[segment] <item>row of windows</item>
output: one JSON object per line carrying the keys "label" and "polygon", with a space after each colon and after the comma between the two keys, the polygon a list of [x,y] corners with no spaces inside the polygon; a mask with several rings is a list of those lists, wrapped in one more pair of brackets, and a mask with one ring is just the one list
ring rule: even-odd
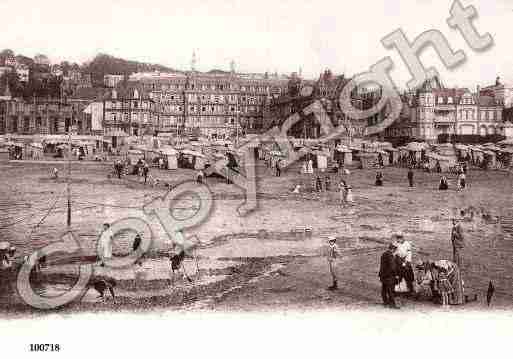
{"label": "row of windows", "polygon": [[[128,122],[130,118],[130,116],[126,113],[122,114],[113,112],[106,116],[107,120],[115,122],[117,121]],[[137,121],[148,122],[150,118],[150,116],[146,113],[142,113],[138,114],[132,113],[132,118],[131,116],[132,121]]]}
{"label": "row of windows", "polygon": [[[185,125],[188,127],[197,127],[214,126],[235,125],[235,118],[219,117],[202,117],[192,116],[186,118]],[[183,123],[183,118],[172,116],[167,117],[161,117],[161,125],[164,127],[170,127],[175,126],[179,123]]]}
{"label": "row of windows", "polygon": [[150,102],[146,101],[134,101],[130,103],[131,102],[119,101],[113,102],[107,101],[105,104],[106,109],[121,109],[131,107],[136,109],[139,108],[147,109],[151,107]]}
{"label": "row of windows", "polygon": [[[145,84],[144,87],[147,90],[151,90],[172,91],[189,90],[193,90],[210,91],[208,90],[220,91],[237,90],[250,92],[257,93],[266,93],[270,90],[270,86],[239,85],[232,83],[202,83],[198,84],[194,83],[184,84],[186,83],[164,84],[160,85],[156,83],[152,83],[150,84]],[[278,92],[281,92],[282,88],[278,88]]]}

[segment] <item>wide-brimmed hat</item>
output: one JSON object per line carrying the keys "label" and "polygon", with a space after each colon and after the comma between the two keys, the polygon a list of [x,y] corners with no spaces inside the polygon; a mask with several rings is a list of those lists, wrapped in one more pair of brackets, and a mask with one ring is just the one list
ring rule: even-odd
{"label": "wide-brimmed hat", "polygon": [[334,241],[332,242],[336,241],[336,237],[334,236],[329,236],[327,239],[328,242],[331,242]]}
{"label": "wide-brimmed hat", "polygon": [[390,242],[388,246],[389,249],[396,249],[398,246],[399,245],[395,242]]}

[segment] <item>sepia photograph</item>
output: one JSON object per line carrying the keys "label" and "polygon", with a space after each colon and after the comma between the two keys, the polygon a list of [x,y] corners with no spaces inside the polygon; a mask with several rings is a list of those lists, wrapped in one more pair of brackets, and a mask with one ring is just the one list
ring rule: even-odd
{"label": "sepia photograph", "polygon": [[153,0],[27,1],[0,0],[0,159],[0,333],[4,353],[21,358],[42,354],[68,357],[141,356],[299,357],[486,356],[503,355],[513,323],[513,52],[511,38],[512,0],[403,0],[317,1]]}

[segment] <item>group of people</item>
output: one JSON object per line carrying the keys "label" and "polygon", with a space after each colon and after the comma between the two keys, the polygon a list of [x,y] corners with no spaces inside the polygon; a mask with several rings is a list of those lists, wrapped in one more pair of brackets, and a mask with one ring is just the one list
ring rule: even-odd
{"label": "group of people", "polygon": [[[319,175],[312,178],[311,188],[312,192],[330,192],[334,190],[339,191],[339,199],[342,204],[351,204],[354,202],[352,188],[347,182],[343,179],[339,182],[338,187],[332,185],[332,180],[330,176],[326,176],[323,178]],[[303,190],[303,184],[296,184],[291,192],[298,194]]]}
{"label": "group of people", "polygon": [[[456,187],[458,191],[465,189],[467,186],[467,181],[465,172],[461,172],[457,174],[456,179]],[[443,176],[440,178],[438,190],[448,190],[449,188],[449,184],[448,180],[446,176]]]}
{"label": "group of people", "polygon": [[399,308],[396,301],[396,292],[404,292],[417,298],[424,289],[429,289],[433,301],[444,306],[451,304],[464,304],[465,300],[463,293],[463,283],[460,270],[462,265],[461,252],[464,246],[462,229],[457,220],[453,220],[453,227],[451,233],[451,240],[453,248],[453,261],[445,260],[418,262],[415,267],[417,275],[412,264],[412,245],[401,235],[394,235],[394,241],[390,243],[386,251],[381,255],[379,277],[382,286],[381,294],[384,306],[394,308]]}

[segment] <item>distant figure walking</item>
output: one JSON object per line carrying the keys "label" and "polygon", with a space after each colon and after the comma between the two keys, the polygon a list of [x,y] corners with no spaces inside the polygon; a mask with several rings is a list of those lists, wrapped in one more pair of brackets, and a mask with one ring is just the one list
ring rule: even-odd
{"label": "distant figure walking", "polygon": [[104,223],[102,233],[101,233],[99,242],[98,249],[101,265],[102,267],[105,266],[105,261],[112,258],[112,240],[113,242],[112,234],[109,223]]}
{"label": "distant figure walking", "polygon": [[346,199],[346,182],[342,180],[339,184],[339,195],[341,204],[344,204]]}
{"label": "distant figure walking", "polygon": [[[139,250],[142,240],[142,238],[140,234],[137,234],[134,239],[134,241],[132,245],[132,249],[135,253],[136,252]],[[137,264],[142,265],[142,256],[144,255],[140,254],[142,255],[138,258],[134,264]]]}
{"label": "distant figure walking", "polygon": [[409,168],[407,175],[408,180],[409,184],[409,187],[413,187],[414,185],[414,173],[412,169],[413,168]]}
{"label": "distant figure walking", "polygon": [[337,260],[339,256],[339,248],[336,243],[336,238],[331,236],[328,239],[328,249],[327,258],[329,269],[330,274],[332,279],[332,285],[327,290],[334,290],[338,289],[338,285],[336,269],[337,265]]}
{"label": "distant figure walking", "polygon": [[199,170],[196,178],[197,183],[201,184],[204,183],[205,177],[204,172],[201,170]]}
{"label": "distant figure walking", "polygon": [[376,176],[375,185],[378,186],[382,186],[383,184],[383,176],[382,172],[377,172]]}
{"label": "distant figure walking", "polygon": [[276,170],[276,176],[279,177],[281,176],[281,161],[279,158],[276,162],[276,166],[275,164]]}
{"label": "distant figure walking", "polygon": [[460,269],[462,269],[462,252],[465,246],[465,240],[461,224],[455,217],[452,221],[451,239],[453,250],[453,262],[457,264]]}
{"label": "distant figure walking", "polygon": [[57,168],[55,166],[52,171],[52,175],[53,179],[58,179],[59,172]]}
{"label": "distant figure walking", "polygon": [[349,204],[353,204],[354,200],[353,199],[352,187],[350,185],[346,185],[345,190],[345,202]]}
{"label": "distant figure walking", "polygon": [[325,189],[326,191],[330,191],[331,189],[331,180],[329,176],[326,176],[325,179]]}
{"label": "distant figure walking", "polygon": [[145,185],[147,182],[147,181],[149,173],[149,167],[148,163],[145,162],[142,170],[143,171],[144,181]]}
{"label": "distant figure walking", "polygon": [[463,172],[459,174],[458,179],[458,184],[460,189],[465,189],[466,185],[466,177],[464,172]]}
{"label": "distant figure walking", "polygon": [[316,191],[318,192],[322,192],[323,188],[322,187],[322,182],[320,176],[317,176],[316,179]]}
{"label": "distant figure walking", "polygon": [[442,176],[439,183],[439,190],[448,190],[448,182],[446,177],[444,176]]}

